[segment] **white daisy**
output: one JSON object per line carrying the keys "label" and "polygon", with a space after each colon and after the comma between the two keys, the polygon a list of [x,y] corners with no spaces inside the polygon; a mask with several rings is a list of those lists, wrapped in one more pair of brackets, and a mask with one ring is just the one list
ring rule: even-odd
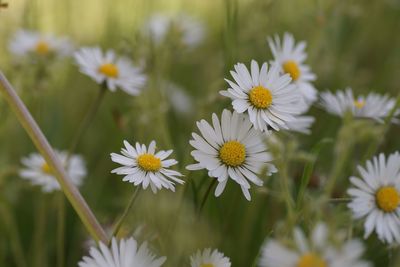
{"label": "white daisy", "polygon": [[351,176],[350,181],[355,187],[349,189],[348,194],[352,196],[352,201],[348,205],[356,219],[365,218],[365,222],[364,227],[365,231],[364,238],[367,238],[374,230],[381,241],[388,243],[400,243],[400,154],[397,152],[392,154],[386,159],[384,154],[380,154],[379,157],[374,157],[371,161],[367,161],[366,168],[358,166],[358,168],[361,178]]}
{"label": "white daisy", "polygon": [[[52,170],[45,160],[39,153],[33,153],[28,156],[22,159],[22,163],[25,168],[21,169],[19,173],[22,178],[30,181],[33,185],[37,185],[41,186],[43,192],[52,192],[56,190],[60,190],[61,188]],[[67,163],[68,152],[55,151],[60,161],[66,164],[65,169],[69,177],[74,185],[79,186],[82,184],[83,180],[87,173],[84,161],[81,156],[77,155],[73,155],[69,158]]]}
{"label": "white daisy", "polygon": [[318,223],[312,232],[309,241],[303,232],[299,228],[295,228],[294,233],[294,247],[290,247],[276,240],[272,239],[267,240],[262,248],[260,261],[259,264],[260,267],[365,267],[372,266],[367,262],[360,260],[360,258],[364,250],[362,243],[356,240],[349,240],[345,242],[338,248],[329,242],[328,241],[328,233],[326,225],[322,223]]}
{"label": "white daisy", "polygon": [[212,116],[212,126],[204,120],[197,122],[197,126],[200,131],[202,136],[192,132],[193,140],[190,140],[190,144],[196,149],[190,153],[198,163],[187,166],[187,169],[194,170],[207,169],[209,176],[219,180],[215,192],[215,197],[221,195],[225,188],[229,177],[240,185],[243,193],[247,200],[251,199],[249,191],[250,185],[249,181],[259,186],[263,186],[263,181],[257,176],[263,168],[267,169],[268,175],[277,171],[274,165],[271,164],[272,158],[271,154],[266,152],[267,148],[262,139],[261,133],[253,128],[247,116],[226,110],[222,112],[221,124],[215,112]]}
{"label": "white daisy", "polygon": [[174,111],[183,115],[188,115],[194,112],[194,105],[193,100],[191,97],[184,89],[173,83],[170,82],[165,85],[166,91],[166,97],[168,98],[171,107]]}
{"label": "white daisy", "polygon": [[138,95],[140,92],[146,81],[146,77],[140,68],[133,66],[132,62],[128,58],[122,57],[118,57],[113,50],[109,50],[104,53],[102,51],[99,47],[94,47],[90,48],[86,47],[87,48],[82,48],[74,54],[75,59],[79,67],[81,72],[87,75],[100,84],[105,83],[108,89],[110,89],[113,93],[118,88],[131,95]]}
{"label": "white daisy", "polygon": [[198,20],[191,16],[182,13],[177,16],[174,21],[173,20],[174,25],[180,33],[182,37],[182,42],[186,45],[190,47],[194,47],[200,44],[203,40],[205,36],[205,28],[203,24]]}
{"label": "white daisy", "polygon": [[[327,92],[321,93],[321,105],[327,112],[343,117],[347,112],[351,112],[352,115],[357,118],[368,118],[373,119],[379,122],[383,122],[395,105],[395,100],[386,95],[381,95],[374,93],[370,93],[366,96],[360,96],[356,99],[353,95],[352,88],[346,88],[345,92],[340,90],[335,93]],[[396,116],[400,113],[398,109],[395,114]]]}
{"label": "white daisy", "polygon": [[190,257],[191,265],[191,267],[230,267],[231,265],[230,259],[216,249],[212,251],[211,248],[207,248],[202,251],[198,250],[195,254]]}
{"label": "white daisy", "polygon": [[293,83],[301,93],[306,102],[311,103],[317,99],[317,91],[311,82],[316,79],[316,75],[312,73],[309,66],[303,63],[307,59],[307,55],[305,51],[306,43],[303,41],[296,44],[293,35],[286,33],[284,35],[282,45],[280,38],[276,35],[274,41],[272,38],[268,38],[269,45],[274,57],[274,61],[280,68],[280,72],[290,74]]}
{"label": "white daisy", "polygon": [[290,83],[291,79],[288,74],[280,75],[278,65],[273,65],[268,71],[268,66],[265,62],[260,69],[257,62],[252,59],[251,66],[251,75],[245,65],[241,63],[234,65],[235,71],[230,72],[236,83],[226,79],[231,88],[220,92],[221,95],[228,97],[232,99],[232,105],[236,112],[241,113],[248,112],[251,121],[256,129],[264,131],[268,130],[268,125],[277,131],[281,128],[288,129],[286,122],[295,120],[294,115],[299,114],[300,112],[298,103],[301,101],[301,96],[297,91],[292,88],[295,86]]}
{"label": "white daisy", "polygon": [[296,116],[294,121],[287,122],[287,125],[290,131],[297,132],[305,134],[310,134],[311,132],[311,130],[310,129],[315,120],[315,118],[311,116]]}
{"label": "white daisy", "polygon": [[24,30],[18,30],[10,42],[9,47],[10,51],[17,56],[21,56],[34,55],[37,57],[43,57],[52,55],[61,56],[65,56],[69,55],[72,51],[72,45],[66,37],[57,38],[48,34],[41,34],[41,33]]}
{"label": "white daisy", "polygon": [[156,13],[151,16],[145,23],[143,27],[143,33],[153,39],[154,42],[158,44],[162,42],[169,31],[170,29],[171,18],[167,15],[159,13]]}
{"label": "white daisy", "polygon": [[121,154],[111,153],[111,160],[124,166],[117,168],[111,171],[120,175],[125,175],[123,180],[132,183],[136,186],[142,184],[143,189],[146,189],[149,185],[154,193],[163,188],[166,188],[175,191],[174,182],[181,184],[184,184],[183,180],[176,178],[184,175],[168,168],[178,163],[175,159],[166,159],[174,151],[172,150],[155,152],[156,142],[152,140],[147,150],[146,145],[137,143],[135,148],[126,141],[124,141],[125,148],[121,148]]}
{"label": "white daisy", "polygon": [[157,259],[149,249],[146,242],[139,246],[136,240],[132,238],[126,240],[122,239],[118,242],[114,237],[110,248],[100,242],[99,244],[99,248],[92,247],[89,252],[90,256],[84,256],[82,260],[78,263],[79,267],[153,267],[161,267],[167,258],[163,257]]}

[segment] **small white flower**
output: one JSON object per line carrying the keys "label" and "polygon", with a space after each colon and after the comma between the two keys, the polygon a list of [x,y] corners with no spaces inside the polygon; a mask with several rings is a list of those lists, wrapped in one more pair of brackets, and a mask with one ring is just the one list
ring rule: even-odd
{"label": "small white flower", "polygon": [[355,187],[349,189],[348,194],[352,196],[352,201],[348,205],[356,219],[365,218],[365,222],[364,227],[365,231],[364,238],[366,238],[375,230],[380,240],[387,243],[400,243],[400,154],[397,152],[392,154],[386,159],[384,154],[380,154],[379,157],[374,157],[371,161],[367,161],[365,168],[357,166],[362,179],[353,176],[349,179]]}
{"label": "small white flower", "polygon": [[[382,123],[387,116],[388,116],[395,105],[395,100],[386,95],[381,95],[374,93],[369,93],[366,97],[362,96],[355,98],[351,88],[346,88],[346,91],[338,91],[334,94],[330,92],[321,93],[321,104],[324,109],[328,112],[336,115],[342,117],[347,113],[345,112],[350,112],[354,117],[359,118],[367,118],[372,119],[378,122]],[[400,113],[398,109],[395,113],[396,116]],[[392,120],[396,122],[396,119]]]}
{"label": "small white flower", "polygon": [[108,89],[114,92],[118,88],[131,95],[137,95],[139,94],[147,79],[140,68],[133,66],[132,62],[128,58],[122,57],[118,57],[113,50],[109,50],[104,53],[102,51],[99,47],[85,47],[87,48],[82,48],[73,55],[78,65],[81,72],[89,76],[99,84],[105,83]]}
{"label": "small white flower", "polygon": [[153,14],[145,23],[143,27],[143,33],[151,37],[155,43],[159,44],[163,41],[170,29],[171,18],[167,15],[158,13],[157,14]]}
{"label": "small white flower", "polygon": [[198,250],[195,254],[190,257],[191,265],[191,267],[230,267],[231,265],[230,259],[216,249],[212,251],[211,248],[207,248],[202,251]]}
{"label": "small white flower", "polygon": [[276,240],[272,239],[267,240],[262,248],[260,261],[259,264],[260,267],[367,267],[372,266],[367,262],[360,260],[360,258],[364,250],[362,243],[357,240],[348,240],[338,248],[329,242],[328,241],[328,233],[326,225],[322,223],[318,223],[313,230],[309,239],[307,239],[304,233],[299,228],[295,228],[294,235],[295,247],[289,247]]}
{"label": "small white flower", "polygon": [[311,132],[311,130],[310,129],[315,120],[315,118],[311,116],[296,116],[294,121],[287,122],[287,125],[290,131],[297,132],[305,134],[310,134]]}
{"label": "small white flower", "polygon": [[146,189],[149,185],[154,193],[163,188],[166,188],[175,191],[174,182],[181,184],[184,184],[183,180],[176,178],[184,175],[168,168],[178,163],[175,159],[166,159],[174,151],[172,150],[155,152],[156,142],[152,140],[147,150],[146,145],[142,144],[136,143],[136,148],[131,145],[126,141],[124,141],[125,148],[121,148],[121,154],[111,153],[111,160],[124,166],[117,168],[111,172],[121,175],[125,175],[123,180],[132,183],[136,186],[142,184],[143,189]]}
{"label": "small white flower", "polygon": [[149,267],[161,267],[167,258],[163,257],[157,259],[149,249],[146,242],[139,246],[136,240],[132,238],[126,240],[122,239],[118,242],[113,236],[111,248],[100,242],[99,244],[99,248],[92,247],[89,252],[90,256],[84,256],[82,260],[78,263],[79,267]]}
{"label": "small white flower", "polygon": [[61,56],[65,56],[69,55],[72,51],[72,46],[66,37],[58,38],[48,34],[43,34],[36,32],[24,30],[20,30],[15,33],[15,35],[10,42],[9,47],[10,51],[17,56],[21,56],[34,55],[37,57],[43,57],[52,55]]}
{"label": "small white flower", "polygon": [[268,66],[265,62],[260,69],[257,62],[252,59],[251,66],[251,75],[245,65],[241,63],[234,65],[235,71],[230,72],[236,83],[226,79],[231,88],[220,92],[221,95],[228,97],[232,99],[232,105],[236,112],[241,113],[248,112],[250,119],[255,129],[267,131],[269,126],[276,130],[282,129],[288,129],[287,122],[295,120],[294,116],[301,112],[300,108],[301,96],[294,88],[295,86],[291,83],[290,74],[280,75],[278,65],[273,65],[268,71]]}
{"label": "small white flower", "polygon": [[186,14],[179,14],[173,22],[175,27],[176,27],[181,34],[182,36],[182,42],[186,45],[190,47],[194,47],[200,44],[203,40],[205,35],[205,31],[204,26],[201,22],[193,17]]}
{"label": "small white flower", "polygon": [[316,79],[316,75],[312,73],[309,66],[303,63],[307,59],[307,55],[305,51],[306,43],[303,41],[296,44],[293,35],[286,33],[284,35],[282,44],[278,35],[275,36],[275,40],[268,38],[269,45],[274,57],[273,63],[277,64],[279,66],[282,73],[290,74],[293,82],[301,93],[306,102],[311,103],[317,99],[317,91],[311,82]]}
{"label": "small white flower", "polygon": [[192,113],[194,109],[194,105],[193,100],[189,94],[182,88],[173,83],[170,83],[166,84],[166,95],[168,99],[173,110],[183,115],[188,115]]}
{"label": "small white flower", "polygon": [[190,144],[196,149],[190,153],[198,163],[187,166],[187,169],[194,170],[207,169],[209,176],[218,179],[218,185],[215,191],[215,196],[220,196],[224,190],[229,177],[240,185],[243,193],[247,200],[251,199],[249,191],[250,185],[249,181],[259,186],[263,186],[263,181],[257,176],[263,168],[267,169],[268,175],[277,171],[275,166],[271,164],[272,158],[271,154],[266,152],[267,148],[262,139],[261,133],[253,128],[247,116],[226,110],[222,112],[221,124],[215,112],[212,116],[212,126],[204,120],[197,122],[197,126],[201,132],[202,136],[192,132],[193,140],[190,140]]}
{"label": "small white flower", "polygon": [[[22,178],[30,181],[34,185],[38,185],[42,187],[42,191],[50,193],[56,190],[61,190],[60,186],[56,178],[53,174],[52,170],[41,155],[37,153],[33,153],[28,156],[22,159],[22,163],[25,168],[21,169],[19,173]],[[65,168],[68,175],[74,185],[79,186],[83,183],[83,179],[86,175],[86,169],[84,161],[81,156],[77,155],[72,155],[67,162],[68,153],[66,152],[55,151],[58,157],[62,163],[66,164]]]}

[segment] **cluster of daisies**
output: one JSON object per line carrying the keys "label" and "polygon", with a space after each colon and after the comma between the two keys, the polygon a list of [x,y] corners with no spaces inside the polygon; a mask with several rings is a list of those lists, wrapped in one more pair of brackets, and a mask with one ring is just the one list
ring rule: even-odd
{"label": "cluster of daisies", "polygon": [[[235,181],[240,187],[245,199],[251,200],[250,185],[263,186],[262,174],[270,175],[278,171],[265,141],[276,131],[293,131],[308,134],[315,118],[306,114],[312,105],[320,99],[318,105],[330,113],[340,116],[350,113],[356,118],[368,118],[381,122],[391,114],[394,122],[400,111],[394,111],[396,101],[387,96],[382,96],[374,93],[356,98],[350,88],[343,91],[318,93],[313,84],[317,77],[305,63],[307,58],[305,41],[296,43],[291,34],[285,33],[282,39],[278,36],[267,38],[274,60],[260,64],[253,59],[248,66],[239,62],[230,73],[232,78],[226,80],[228,89],[220,91],[221,95],[232,100],[232,110],[224,109],[221,115],[213,113],[209,121],[203,119],[197,122],[198,133],[192,133],[192,138],[189,142],[194,149],[191,153],[196,163],[187,166],[188,171],[207,170],[209,176],[216,181],[215,197],[222,194],[229,180]],[[26,31],[19,31],[10,44],[10,51],[21,57],[40,58],[72,55],[80,71],[111,92],[119,89],[131,95],[138,95],[145,86],[147,79],[142,66],[135,65],[129,58],[117,55],[113,50],[103,51],[98,47],[85,47],[74,51],[73,45],[65,38],[57,38]],[[352,198],[349,208],[353,211],[355,218],[365,218],[365,238],[375,231],[382,241],[389,243],[400,243],[400,153],[395,153],[386,158],[382,154],[367,162],[366,167],[359,167],[360,177],[351,177],[350,181],[355,186],[347,191]],[[344,240],[329,242],[333,238],[325,224],[318,223],[308,237],[297,227],[294,231],[294,242],[285,243],[271,238],[267,239],[261,250],[259,265],[267,267],[322,267],[371,266],[360,258],[364,249],[359,240]],[[155,193],[163,188],[175,191],[176,184],[184,184],[182,173],[172,169],[178,162],[170,157],[174,150],[158,150],[154,140],[148,145],[123,141],[124,146],[119,153],[111,153],[111,160],[120,165],[111,172],[123,176],[122,180],[145,189],[150,188]],[[79,267],[124,267],[134,266],[159,267],[165,262],[166,257],[156,258],[145,242],[140,246],[134,238],[117,240],[113,237],[110,248],[100,242],[99,248],[91,247],[88,257],[83,257]],[[197,45],[204,37],[204,29],[199,22],[186,16],[173,17],[157,14],[143,27],[143,32],[150,35],[155,43],[160,43],[171,34],[179,33],[183,43],[189,46]],[[33,184],[42,186],[43,191],[50,192],[60,189],[51,169],[39,154],[33,154],[21,160],[25,167],[19,172],[22,178],[30,180]],[[231,267],[230,260],[217,250],[205,249],[194,254],[190,259],[191,267]],[[67,152],[57,152],[64,165],[69,177],[75,185],[80,186],[86,174],[85,162],[80,155],[71,155]]]}

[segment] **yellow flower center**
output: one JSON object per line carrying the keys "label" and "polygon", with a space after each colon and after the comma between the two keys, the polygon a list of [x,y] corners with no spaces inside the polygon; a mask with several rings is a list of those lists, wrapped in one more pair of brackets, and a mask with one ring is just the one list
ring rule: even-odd
{"label": "yellow flower center", "polygon": [[254,106],[259,109],[264,109],[269,107],[272,103],[272,98],[273,100],[272,94],[270,90],[261,86],[256,86],[251,89],[249,93],[249,99],[253,106]]}
{"label": "yellow flower center", "polygon": [[307,253],[300,257],[300,258],[297,264],[297,267],[327,267],[327,263],[322,258],[317,255],[313,253]]}
{"label": "yellow flower center", "polygon": [[115,78],[118,77],[119,73],[118,67],[114,64],[110,63],[105,63],[99,67],[99,72],[111,78]]}
{"label": "yellow flower center", "polygon": [[47,43],[43,41],[39,41],[36,45],[35,50],[36,53],[40,55],[46,55],[50,52],[50,48],[48,44]]}
{"label": "yellow flower center", "polygon": [[222,162],[227,165],[232,167],[236,167],[241,165],[245,160],[246,154],[246,150],[244,145],[237,141],[228,141],[220,148],[219,152],[219,156]]}
{"label": "yellow flower center", "polygon": [[52,170],[51,167],[46,163],[48,162],[46,162],[42,164],[41,169],[45,174],[52,174]]}
{"label": "yellow flower center", "polygon": [[290,75],[293,81],[297,81],[300,76],[300,70],[298,65],[295,61],[291,60],[289,60],[283,63],[283,68],[284,72]]}
{"label": "yellow flower center", "polygon": [[139,156],[138,155],[137,162],[139,166],[139,167],[145,171],[152,172],[156,172],[160,170],[161,166],[161,160],[153,155],[154,154],[143,154]]}
{"label": "yellow flower center", "polygon": [[363,108],[365,105],[365,101],[361,100],[358,100],[354,101],[354,106],[359,109]]}
{"label": "yellow flower center", "polygon": [[200,267],[214,267],[214,264],[208,263],[204,263],[206,264],[201,264]]}
{"label": "yellow flower center", "polygon": [[377,191],[376,196],[376,202],[379,208],[385,212],[392,212],[396,210],[400,203],[400,197],[399,193],[395,187],[391,186],[384,186],[386,187],[382,187]]}

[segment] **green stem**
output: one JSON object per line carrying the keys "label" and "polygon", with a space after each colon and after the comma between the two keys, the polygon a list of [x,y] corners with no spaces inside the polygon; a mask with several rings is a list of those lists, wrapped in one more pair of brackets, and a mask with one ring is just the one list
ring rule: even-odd
{"label": "green stem", "polygon": [[57,194],[58,213],[57,238],[57,263],[58,267],[64,267],[65,255],[65,224],[66,216],[65,205],[64,196],[62,193],[58,193],[60,194]]}
{"label": "green stem", "polygon": [[217,181],[216,177],[215,180],[213,177],[212,181],[207,189],[207,190],[203,198],[200,206],[198,212],[198,214],[202,214],[201,213],[204,207],[210,193],[212,189],[217,182]]}
{"label": "green stem", "polygon": [[108,243],[108,239],[104,231],[91,210],[78,190],[68,177],[61,162],[56,155],[53,149],[30,113],[11,85],[0,70],[0,90],[7,102],[30,137],[36,147],[54,172],[54,174],[62,189],[67,198],[75,210],[88,231],[96,241],[101,241],[104,243]]}
{"label": "green stem", "polygon": [[280,162],[279,175],[280,173],[280,181],[281,189],[284,195],[284,198],[287,210],[288,217],[289,229],[294,223],[294,203],[289,184],[289,179],[287,167],[287,164],[285,163],[286,159],[282,159]]}
{"label": "green stem", "polygon": [[47,194],[41,194],[40,198],[35,211],[35,227],[33,241],[32,243],[33,247],[33,266],[38,267],[42,267],[48,264],[45,262],[46,249],[46,243],[44,239],[45,232],[46,226],[46,212],[47,206],[46,208]]}

